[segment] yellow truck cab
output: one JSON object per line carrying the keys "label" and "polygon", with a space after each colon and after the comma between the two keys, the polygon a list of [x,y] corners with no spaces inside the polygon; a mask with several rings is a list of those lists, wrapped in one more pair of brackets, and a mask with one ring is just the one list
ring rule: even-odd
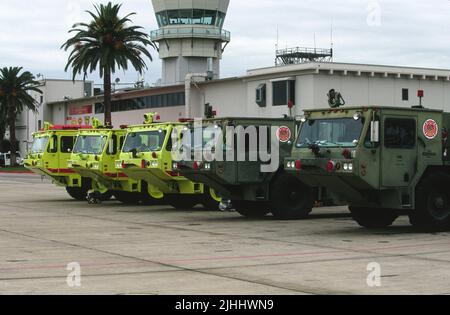
{"label": "yellow truck cab", "polygon": [[122,172],[116,170],[115,166],[115,162],[119,157],[121,148],[126,135],[126,129],[114,129],[109,127],[101,126],[99,121],[94,118],[93,129],[79,130],[73,151],[68,164],[69,169],[84,177],[92,179],[92,188],[87,197],[89,203],[99,203],[105,199],[112,195],[119,201],[126,204],[136,204],[140,202],[150,202],[154,200],[149,195],[147,186],[140,181],[132,179]]}
{"label": "yellow truck cab", "polygon": [[43,129],[33,135],[33,143],[24,162],[24,166],[33,172],[41,175],[53,181],[56,185],[65,187],[69,195],[73,198],[80,201],[86,200],[86,195],[91,186],[90,179],[83,177],[67,167],[67,162],[71,155],[76,137],[79,129],[87,129],[91,126],[67,125],[52,125],[46,122]]}
{"label": "yellow truck cab", "polygon": [[195,183],[180,175],[178,171],[174,170],[174,162],[172,158],[173,139],[179,137],[187,126],[187,123],[158,123],[159,117],[156,113],[150,113],[145,115],[145,120],[144,124],[129,127],[124,145],[120,157],[116,162],[116,168],[130,177],[139,180],[147,182],[158,189],[160,193],[164,195],[164,199],[166,203],[178,209],[185,209],[192,208],[199,204],[203,205],[207,210],[218,210],[221,199],[213,190],[199,183]]}

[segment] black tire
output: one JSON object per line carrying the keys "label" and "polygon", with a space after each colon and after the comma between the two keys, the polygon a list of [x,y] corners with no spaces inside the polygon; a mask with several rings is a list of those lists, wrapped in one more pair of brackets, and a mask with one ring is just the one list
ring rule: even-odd
{"label": "black tire", "polygon": [[181,210],[191,209],[195,207],[196,205],[200,203],[199,197],[198,195],[190,194],[165,194],[164,197],[164,201],[168,204],[176,209]]}
{"label": "black tire", "polygon": [[113,198],[113,193],[112,191],[108,191],[102,194],[100,194],[100,200],[103,201],[107,201],[111,200],[112,196]]}
{"label": "black tire", "polygon": [[204,192],[201,197],[201,203],[205,210],[211,211],[215,211],[219,210],[219,208],[220,202],[216,200],[211,196],[210,189],[209,187],[205,186],[204,188]]}
{"label": "black tire", "polygon": [[66,187],[66,190],[69,195],[74,199],[78,201],[86,201],[88,189],[81,187]]}
{"label": "black tire", "polygon": [[411,224],[415,227],[424,230],[441,231],[450,229],[450,176],[440,173],[436,173],[428,176],[420,182],[416,190],[416,209],[411,212],[409,216]]}
{"label": "black tire", "polygon": [[349,209],[351,213],[354,220],[361,226],[370,229],[385,228],[392,225],[399,216],[397,212],[392,209],[372,208],[354,207],[350,206]]}
{"label": "black tire", "polygon": [[255,218],[253,219],[266,217],[270,212],[269,208],[270,206],[269,204],[265,202],[247,201],[232,201],[232,203],[238,213],[243,216],[249,218]]}
{"label": "black tire", "polygon": [[271,212],[276,219],[283,220],[295,220],[304,219],[308,217],[312,210],[314,205],[314,198],[313,194],[314,190],[310,187],[304,184],[293,176],[286,173],[280,173],[271,185]]}
{"label": "black tire", "polygon": [[115,199],[124,204],[131,205],[138,205],[140,202],[140,193],[136,193],[121,191],[117,191],[113,192]]}

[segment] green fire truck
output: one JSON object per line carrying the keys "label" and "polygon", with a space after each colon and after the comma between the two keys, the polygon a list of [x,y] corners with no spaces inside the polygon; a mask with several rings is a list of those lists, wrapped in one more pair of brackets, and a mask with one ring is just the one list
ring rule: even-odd
{"label": "green fire truck", "polygon": [[186,123],[158,123],[159,117],[156,113],[150,113],[145,115],[145,121],[143,125],[130,126],[127,131],[127,136],[119,158],[116,162],[116,169],[133,179],[149,183],[156,188],[154,192],[168,204],[178,209],[188,209],[200,204],[210,210],[217,210],[221,199],[214,190],[204,185],[189,180],[182,176],[179,171],[173,168],[172,151],[174,142],[176,143],[179,136],[183,130],[187,127]]}
{"label": "green fire truck", "polygon": [[189,133],[180,149],[179,162],[175,165],[182,175],[195,182],[201,182],[217,191],[225,199],[230,201],[238,213],[245,217],[256,218],[264,217],[270,213],[278,219],[301,219],[307,217],[312,210],[317,191],[304,184],[294,176],[284,171],[284,158],[290,156],[298,124],[291,116],[277,119],[251,118],[220,118],[206,119],[201,122],[190,122],[189,127]]}
{"label": "green fire truck", "polygon": [[448,133],[450,125],[450,114],[423,108],[411,108],[377,107],[338,108],[311,110],[306,111],[304,116],[297,118],[303,122],[290,158],[285,159],[285,169],[304,183],[314,187],[325,186],[341,204],[347,204],[355,221],[365,228],[380,228],[389,226],[402,214],[408,214],[412,225],[416,227],[428,229],[446,229],[450,227],[450,163]]}
{"label": "green fire truck", "polygon": [[52,125],[45,122],[43,130],[33,134],[33,143],[24,162],[24,166],[32,171],[49,179],[59,186],[65,187],[69,195],[73,198],[80,201],[86,200],[86,195],[91,186],[91,180],[76,173],[67,167],[67,162],[71,155],[76,137],[80,128],[87,129],[91,126],[57,125]]}
{"label": "green fire truck", "polygon": [[99,203],[112,195],[119,201],[126,204],[136,204],[141,202],[148,203],[155,203],[160,196],[153,194],[153,188],[145,182],[132,179],[122,172],[116,170],[115,163],[120,154],[120,150],[125,139],[127,131],[124,129],[117,129],[101,126],[99,120],[93,119],[93,129],[79,129],[74,147],[69,161],[67,162],[68,168],[83,177],[91,179],[92,185],[87,197],[88,202],[92,204]]}

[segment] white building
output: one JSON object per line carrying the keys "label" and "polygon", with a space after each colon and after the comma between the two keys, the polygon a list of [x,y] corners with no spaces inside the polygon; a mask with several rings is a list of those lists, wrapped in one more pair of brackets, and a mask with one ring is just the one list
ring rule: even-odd
{"label": "white building", "polygon": [[193,107],[193,113],[195,117],[201,117],[204,111],[204,103],[210,103],[220,116],[239,116],[278,117],[288,113],[287,103],[291,100],[295,105],[292,114],[301,114],[304,109],[323,108],[328,106],[327,94],[331,88],[342,93],[346,102],[346,106],[364,106],[373,105],[407,107],[418,105],[417,90],[424,90],[423,106],[430,108],[450,110],[450,70],[358,64],[330,63],[305,63],[303,64],[249,70],[244,76],[207,82],[200,82],[191,91],[190,102]]}
{"label": "white building", "polygon": [[[259,117],[280,117],[288,112],[287,106],[290,101],[295,105],[291,114],[300,114],[306,109],[328,107],[327,93],[333,88],[342,93],[347,106],[364,106],[373,105],[407,107],[418,105],[417,90],[424,90],[423,105],[428,108],[450,110],[450,70],[355,64],[331,63],[305,63],[303,64],[249,70],[244,76],[192,83],[188,91],[184,85],[178,85],[122,92],[113,95],[113,121],[114,125],[142,123],[143,112],[158,111],[164,121],[177,120],[185,117],[185,104],[190,103],[192,117],[203,117],[206,102],[211,104],[219,117],[232,116]],[[53,108],[53,121],[58,124],[90,120],[93,116],[103,120],[102,96],[78,99],[48,104]],[[93,115],[85,114],[92,111]]]}
{"label": "white building", "polygon": [[[26,110],[19,116],[16,122],[16,136],[19,143],[19,148],[23,157],[26,153],[29,145],[32,140],[32,134],[43,128],[45,121],[53,122],[53,115],[52,108],[46,105],[49,103],[84,97],[93,95],[93,82],[76,81],[68,80],[46,79],[41,81],[38,87],[43,93],[41,94],[34,92],[30,93],[39,105],[37,112]],[[5,138],[9,138],[9,134],[7,133]]]}

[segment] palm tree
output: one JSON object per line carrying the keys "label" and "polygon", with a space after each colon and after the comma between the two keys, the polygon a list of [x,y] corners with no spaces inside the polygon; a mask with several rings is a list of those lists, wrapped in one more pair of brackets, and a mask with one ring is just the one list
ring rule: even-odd
{"label": "palm tree", "polygon": [[0,98],[0,153],[2,153],[4,148],[3,147],[4,144],[3,144],[7,126],[7,125],[6,106],[4,106]]}
{"label": "palm tree", "polygon": [[127,26],[132,22],[129,17],[137,13],[129,14],[122,18],[118,16],[122,4],[113,5],[110,1],[107,5],[94,5],[95,13],[88,11],[87,12],[92,18],[91,23],[81,23],[75,24],[70,32],[76,34],[65,42],[61,48],[66,51],[70,48],[72,48],[65,70],[67,71],[72,66],[73,79],[74,81],[77,74],[83,74],[85,78],[88,72],[91,73],[99,68],[100,76],[104,81],[104,92],[105,124],[111,125],[111,75],[118,69],[128,70],[128,61],[141,74],[147,67],[142,56],[146,56],[152,61],[152,57],[146,47],[149,46],[156,48],[148,35],[140,31],[143,28],[139,26]]}
{"label": "palm tree", "polygon": [[42,94],[41,90],[37,88],[39,82],[35,81],[35,77],[28,71],[22,72],[23,68],[21,67],[6,67],[1,69],[0,70],[0,101],[3,114],[6,115],[7,125],[9,125],[11,149],[11,163],[14,167],[16,164],[16,151],[18,150],[16,136],[16,121],[17,117],[25,108],[36,112],[38,107],[38,102],[28,93],[33,91]]}

